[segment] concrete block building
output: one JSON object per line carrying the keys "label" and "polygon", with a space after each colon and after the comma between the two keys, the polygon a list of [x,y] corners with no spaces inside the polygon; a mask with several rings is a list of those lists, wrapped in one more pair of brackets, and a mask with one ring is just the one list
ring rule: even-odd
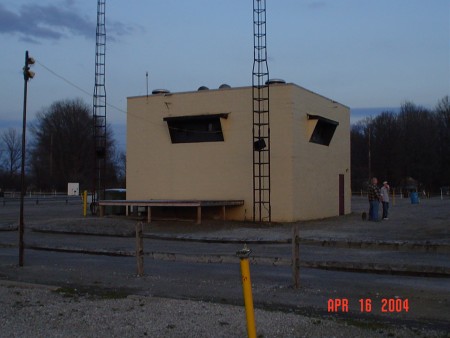
{"label": "concrete block building", "polygon": [[[222,89],[175,93],[156,91],[153,95],[128,98],[127,127],[127,200],[243,200],[244,204],[227,210],[227,220],[252,220],[253,204],[252,87],[231,88],[222,85]],[[283,83],[270,86],[271,178],[271,199],[272,221],[285,222],[322,218],[351,213],[350,163],[350,112],[348,107],[292,83]],[[210,217],[215,217],[213,209]]]}

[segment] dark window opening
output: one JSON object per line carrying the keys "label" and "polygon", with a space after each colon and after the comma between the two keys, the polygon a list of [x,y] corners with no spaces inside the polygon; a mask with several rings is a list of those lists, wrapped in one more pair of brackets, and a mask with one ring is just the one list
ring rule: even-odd
{"label": "dark window opening", "polygon": [[311,136],[309,142],[324,145],[329,146],[332,139],[335,131],[339,123],[335,121],[316,115],[308,115],[308,120],[317,120],[317,123]]}
{"label": "dark window opening", "polygon": [[167,122],[172,143],[185,143],[208,142],[220,142],[224,140],[220,118],[228,118],[228,113],[222,113],[224,114],[203,115],[168,117],[162,119]]}

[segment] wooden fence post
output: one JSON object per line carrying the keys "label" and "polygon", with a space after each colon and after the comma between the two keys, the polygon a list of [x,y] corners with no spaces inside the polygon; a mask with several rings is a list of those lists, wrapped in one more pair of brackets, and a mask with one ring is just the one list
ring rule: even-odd
{"label": "wooden fence post", "polygon": [[299,234],[299,230],[298,225],[294,225],[292,228],[292,265],[293,281],[293,285],[296,290],[299,286],[299,279],[300,261],[299,252],[300,254],[299,245],[300,241]]}
{"label": "wooden fence post", "polygon": [[138,222],[136,225],[136,249],[137,269],[137,275],[140,277],[144,275],[144,261],[143,234],[143,226],[142,222]]}

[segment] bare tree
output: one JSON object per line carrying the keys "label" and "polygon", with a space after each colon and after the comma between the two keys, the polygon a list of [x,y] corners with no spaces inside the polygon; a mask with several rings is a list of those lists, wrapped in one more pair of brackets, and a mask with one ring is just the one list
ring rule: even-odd
{"label": "bare tree", "polygon": [[427,109],[409,102],[402,105],[398,118],[400,131],[399,133],[402,141],[400,159],[402,166],[401,171],[403,178],[411,177],[417,180],[428,190],[435,184],[438,176],[438,162],[436,124],[435,119],[431,111]]}
{"label": "bare tree", "polygon": [[352,164],[352,187],[359,188],[369,172],[383,180],[385,179],[391,182],[393,186],[399,186],[410,178],[412,178],[419,183],[419,187],[429,191],[434,189],[436,191],[440,186],[450,184],[450,103],[448,96],[439,102],[434,111],[425,108],[406,101],[402,106],[399,113],[384,112],[374,118],[366,119],[352,126],[351,132]]}
{"label": "bare tree", "polygon": [[395,113],[386,111],[377,116],[372,122],[371,130],[372,136],[372,154],[373,162],[372,167],[375,174],[382,180],[388,180],[392,183],[401,176],[399,159],[401,156],[401,141],[399,135],[400,130],[397,117]]}
{"label": "bare tree", "polygon": [[[33,179],[37,188],[49,190],[66,190],[68,182],[79,182],[82,189],[90,189],[93,183],[94,161],[93,120],[90,106],[79,99],[54,102],[50,107],[38,113],[35,123],[31,125],[30,131],[34,137],[33,144],[31,151],[30,165]],[[115,149],[110,128],[107,128],[107,158],[113,158]],[[109,184],[114,178],[115,172],[113,166],[109,160],[107,163]]]}
{"label": "bare tree", "polygon": [[117,171],[118,186],[125,187],[126,185],[126,153],[123,151],[121,151],[116,154],[116,156],[115,160]]}
{"label": "bare tree", "polygon": [[352,189],[357,190],[364,188],[368,181],[370,175],[369,172],[369,137],[368,133],[370,128],[370,119],[364,119],[351,126],[350,136],[351,144],[351,162],[352,184]]}
{"label": "bare tree", "polygon": [[15,128],[10,128],[2,133],[1,138],[5,146],[5,151],[6,153],[4,157],[5,167],[8,173],[11,177],[18,173],[21,165],[21,136]]}
{"label": "bare tree", "polygon": [[449,96],[446,96],[438,103],[435,109],[437,122],[438,138],[439,136],[438,146],[440,166],[441,185],[450,185],[450,103]]}

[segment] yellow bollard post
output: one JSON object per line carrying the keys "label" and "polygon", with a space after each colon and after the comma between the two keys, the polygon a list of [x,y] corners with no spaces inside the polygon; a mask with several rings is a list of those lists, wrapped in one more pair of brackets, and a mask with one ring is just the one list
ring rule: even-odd
{"label": "yellow bollard post", "polygon": [[84,190],[83,195],[83,216],[86,217],[87,213],[87,190]]}
{"label": "yellow bollard post", "polygon": [[242,280],[243,292],[247,323],[247,330],[249,338],[256,338],[256,329],[254,316],[254,312],[251,283],[249,263],[249,256],[251,252],[245,244],[243,249],[236,252],[236,254],[240,259],[241,274]]}

